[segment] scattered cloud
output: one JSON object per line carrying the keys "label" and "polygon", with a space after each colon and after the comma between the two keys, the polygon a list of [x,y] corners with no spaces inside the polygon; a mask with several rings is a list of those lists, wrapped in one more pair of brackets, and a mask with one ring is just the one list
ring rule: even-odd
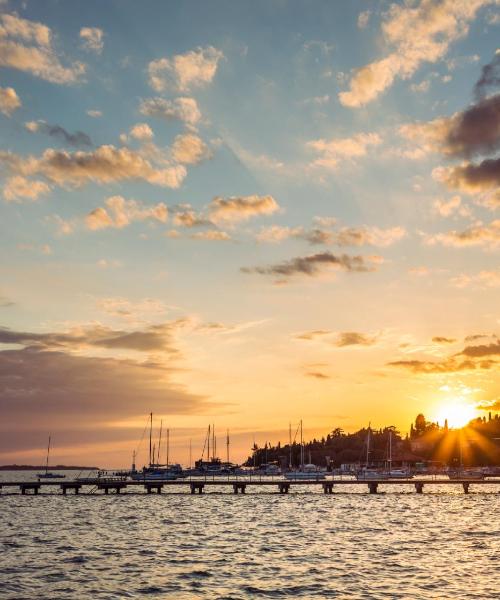
{"label": "scattered cloud", "polygon": [[483,99],[461,112],[456,113],[448,118],[440,118],[427,122],[418,122],[401,126],[399,132],[402,136],[419,147],[424,153],[433,152],[439,152],[449,157],[460,158],[466,158],[494,151],[500,148],[500,94]]}
{"label": "scattered cloud", "polygon": [[383,37],[388,47],[394,48],[385,57],[366,65],[355,72],[351,79],[349,90],[339,93],[339,100],[346,107],[360,107],[374,100],[382,93],[391,86],[396,78],[409,79],[425,63],[435,63],[445,57],[451,44],[467,35],[470,22],[474,20],[479,9],[494,2],[494,0],[444,0],[439,3],[428,0],[421,0],[421,2],[401,5],[392,4],[381,27]]}
{"label": "scattered cloud", "polygon": [[500,242],[500,220],[495,220],[488,224],[474,225],[462,231],[453,230],[445,233],[440,233],[433,235],[426,236],[425,240],[426,244],[431,245],[440,244],[446,246],[458,247],[473,246],[477,246],[496,247]]}
{"label": "scattered cloud", "polygon": [[10,117],[14,111],[21,107],[22,103],[16,92],[12,87],[8,87],[4,88],[0,87],[0,112],[6,116]]}
{"label": "scattered cloud", "polygon": [[186,175],[185,166],[179,165],[157,167],[139,153],[127,148],[117,148],[112,145],[103,145],[92,151],[87,152],[81,151],[70,152],[61,150],[46,149],[40,157],[30,156],[24,157],[10,152],[0,151],[0,162],[6,169],[14,174],[25,176],[38,174],[42,175],[52,183],[63,186],[80,186],[92,181],[100,184],[128,180],[144,180],[151,184],[164,187],[179,188]]}
{"label": "scattered cloud", "polygon": [[31,180],[21,176],[13,176],[8,179],[4,185],[3,194],[6,201],[11,202],[18,202],[24,199],[35,201],[42,195],[48,194],[51,191],[49,185],[42,181],[38,180]]}
{"label": "scattered cloud", "polygon": [[79,34],[82,41],[82,46],[85,50],[94,52],[98,54],[102,52],[104,45],[104,34],[103,30],[96,27],[82,27]]}
{"label": "scattered cloud", "polygon": [[197,164],[211,156],[210,150],[200,137],[189,132],[188,134],[181,134],[176,137],[172,146],[172,156],[175,161],[182,164]]}
{"label": "scattered cloud", "polygon": [[359,29],[366,29],[369,23],[369,21],[371,16],[371,12],[370,10],[366,10],[359,13],[357,21],[357,25]]}
{"label": "scattered cloud", "polygon": [[405,237],[407,233],[405,229],[401,227],[396,227],[385,229],[365,226],[359,227],[343,227],[336,231],[316,228],[312,229],[306,229],[300,226],[293,227],[273,225],[271,226],[262,228],[256,235],[256,239],[261,242],[278,243],[284,240],[292,238],[305,240],[312,245],[336,245],[341,247],[371,245],[381,247],[387,247],[395,243]]}
{"label": "scattered cloud", "polygon": [[72,133],[70,133],[65,129],[59,125],[51,125],[42,120],[25,122],[25,128],[32,133],[41,133],[57,139],[68,145],[76,147],[87,147],[93,145],[91,138],[86,133],[79,131]]}
{"label": "scattered cloud", "polygon": [[154,135],[153,131],[148,124],[144,123],[138,123],[131,128],[129,134],[131,137],[137,140],[144,141],[153,139]]}
{"label": "scattered cloud", "polygon": [[329,269],[351,272],[368,272],[376,270],[377,266],[381,261],[381,257],[373,256],[362,257],[364,256],[335,255],[328,251],[302,257],[298,257],[274,265],[253,267],[244,267],[240,270],[244,273],[254,273],[262,275],[273,275],[287,277],[291,277],[297,275],[303,275],[314,277]]}
{"label": "scattered cloud", "polygon": [[372,345],[376,342],[376,338],[368,336],[364,334],[356,332],[341,332],[334,343],[338,347],[352,346],[355,345],[368,346]]}
{"label": "scattered cloud", "polygon": [[435,179],[445,184],[452,189],[458,189],[468,193],[475,193],[486,192],[500,186],[500,158],[495,159],[486,159],[479,163],[471,163],[454,167],[437,167],[432,174]]}
{"label": "scattered cloud", "polygon": [[489,344],[467,346],[458,354],[460,355],[473,358],[481,358],[489,356],[500,356],[500,342],[498,340]]}
{"label": "scattered cloud", "polygon": [[433,342],[439,344],[452,344],[458,341],[454,338],[449,338],[442,336],[434,336],[432,339]]}
{"label": "scattered cloud", "polygon": [[500,271],[493,271],[483,270],[478,273],[473,275],[461,274],[450,279],[450,283],[457,288],[463,288],[470,287],[482,289],[487,288],[493,288],[500,287]]}
{"label": "scattered cloud", "polygon": [[213,222],[224,222],[229,223],[243,221],[256,216],[270,215],[278,211],[280,207],[274,198],[269,195],[264,196],[252,195],[253,196],[233,197],[225,198],[219,197],[215,197],[210,203],[208,207],[210,218]]}
{"label": "scattered cloud", "polygon": [[95,302],[98,308],[107,314],[117,318],[123,319],[130,322],[138,322],[151,319],[151,317],[157,317],[168,312],[169,307],[161,300],[150,298],[145,298],[135,302],[123,297],[109,297],[107,298],[100,298]]}
{"label": "scattered cloud", "polygon": [[349,138],[334,138],[330,140],[320,139],[307,142],[306,147],[320,155],[312,164],[319,167],[336,168],[341,160],[352,160],[366,155],[370,147],[379,146],[382,142],[381,137],[375,133],[361,133]]}
{"label": "scattered cloud", "polygon": [[140,105],[139,110],[143,115],[168,120],[179,120],[192,127],[196,126],[201,119],[201,114],[195,99],[188,97],[179,97],[172,100],[168,100],[158,97],[143,100]]}
{"label": "scattered cloud", "polygon": [[210,230],[204,231],[197,232],[191,235],[191,238],[194,239],[212,241],[230,241],[231,239],[230,235],[224,231],[216,230]]}
{"label": "scattered cloud", "polygon": [[475,95],[477,99],[483,99],[488,92],[490,88],[500,86],[500,49],[497,50],[491,62],[483,66],[480,79],[477,81],[474,89]]}
{"label": "scattered cloud", "polygon": [[102,111],[94,109],[90,109],[86,111],[87,115],[93,118],[101,118],[103,115]]}
{"label": "scattered cloud", "polygon": [[85,219],[86,227],[91,230],[97,230],[109,228],[123,228],[129,225],[134,221],[155,220],[165,224],[168,219],[168,211],[167,207],[163,202],[152,206],[144,206],[141,202],[134,200],[127,200],[121,196],[112,196],[107,199],[105,203],[105,208],[99,207],[95,209],[87,215]]}
{"label": "scattered cloud", "polygon": [[184,93],[211,83],[217,71],[218,63],[224,56],[221,51],[211,46],[204,48],[199,47],[184,54],[175,55],[171,58],[161,58],[150,62],[148,66],[149,84],[156,92],[173,91]]}
{"label": "scattered cloud", "polygon": [[197,213],[192,209],[190,205],[184,205],[172,208],[173,216],[173,225],[189,228],[196,227],[213,226],[214,224],[210,220],[205,218],[202,214]]}
{"label": "scattered cloud", "polygon": [[85,64],[78,62],[74,62],[68,66],[64,66],[52,45],[52,33],[49,27],[38,22],[28,20],[12,14],[0,14],[0,66],[6,67],[23,71],[50,82],[60,84],[73,84],[80,80],[85,71]]}

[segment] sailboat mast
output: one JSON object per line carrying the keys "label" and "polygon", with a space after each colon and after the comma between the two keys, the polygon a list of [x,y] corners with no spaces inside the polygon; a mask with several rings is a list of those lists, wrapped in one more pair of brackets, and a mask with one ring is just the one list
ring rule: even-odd
{"label": "sailboat mast", "polygon": [[192,441],[190,438],[189,443],[189,467],[191,470],[192,462]]}
{"label": "sailboat mast", "polygon": [[226,461],[228,465],[229,463],[229,447],[230,443],[229,436],[229,429],[227,429],[226,446]]}
{"label": "sailboat mast", "polygon": [[161,419],[160,425],[159,440],[158,444],[157,459],[157,463],[160,464],[160,454],[162,435],[162,421]]}
{"label": "sailboat mast", "polygon": [[289,465],[290,471],[292,468],[292,439],[291,426],[291,422],[289,422]]}
{"label": "sailboat mast", "polygon": [[369,463],[370,444],[370,438],[371,428],[369,424],[367,439],[367,443],[366,460],[366,467],[368,467]]}
{"label": "sailboat mast", "polygon": [[166,436],[167,440],[166,444],[167,444],[166,462],[167,468],[169,465],[169,428],[167,428]]}
{"label": "sailboat mast", "polygon": [[152,430],[153,418],[153,414],[151,411],[150,416],[150,423],[149,442],[149,464],[151,467],[152,461]]}
{"label": "sailboat mast", "polygon": [[207,461],[210,461],[210,446],[211,430],[211,426],[209,423],[207,436],[208,442],[207,457]]}
{"label": "sailboat mast", "polygon": [[215,430],[215,426],[216,425],[212,424],[212,451],[213,455],[212,458],[215,458],[216,456],[216,445]]}
{"label": "sailboat mast", "polygon": [[47,451],[46,464],[46,475],[48,471],[49,457],[50,450],[51,438],[50,434],[49,434]]}
{"label": "sailboat mast", "polygon": [[392,469],[392,430],[390,430],[389,435],[389,471],[393,470]]}
{"label": "sailboat mast", "polygon": [[301,449],[301,470],[303,469],[304,463],[304,453],[303,434],[303,423],[301,418],[300,423],[300,429]]}

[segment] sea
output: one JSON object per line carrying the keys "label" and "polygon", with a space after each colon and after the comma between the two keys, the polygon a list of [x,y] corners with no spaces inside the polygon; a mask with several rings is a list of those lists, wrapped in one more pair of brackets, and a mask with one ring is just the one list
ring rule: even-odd
{"label": "sea", "polygon": [[[382,486],[377,496],[368,494],[368,486],[343,486],[330,495],[323,494],[321,487],[298,486],[287,494],[279,494],[277,488],[247,488],[247,494],[234,495],[231,488],[211,488],[202,495],[192,495],[183,487],[148,495],[140,489],[106,496],[101,492],[62,496],[57,488],[34,497],[3,488],[0,498],[0,599],[115,599],[138,598],[183,599],[333,598],[366,599],[500,599],[500,484],[492,486],[471,485],[470,493],[465,496],[461,486],[428,486],[420,496],[409,486]],[[34,472],[0,472],[0,481],[34,479]],[[66,471],[67,480],[77,474]]]}

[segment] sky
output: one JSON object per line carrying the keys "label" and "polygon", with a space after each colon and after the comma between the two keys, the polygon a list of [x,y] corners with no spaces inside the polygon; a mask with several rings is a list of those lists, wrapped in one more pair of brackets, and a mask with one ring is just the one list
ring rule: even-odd
{"label": "sky", "polygon": [[254,443],[287,441],[289,424],[303,420],[305,437],[322,436],[339,426],[346,431],[394,424],[404,434],[419,411],[433,420],[500,411],[499,353],[500,127],[500,3],[494,0],[294,1],[213,2],[2,0],[0,6],[0,463],[42,463],[48,435],[53,435],[53,462],[125,466],[136,449],[140,465],[147,459],[143,435],[149,412],[154,412],[155,437],[161,421],[170,431],[170,459],[186,463],[191,439],[193,459],[201,454],[206,427],[214,423],[221,449],[229,429],[231,460],[243,460]]}

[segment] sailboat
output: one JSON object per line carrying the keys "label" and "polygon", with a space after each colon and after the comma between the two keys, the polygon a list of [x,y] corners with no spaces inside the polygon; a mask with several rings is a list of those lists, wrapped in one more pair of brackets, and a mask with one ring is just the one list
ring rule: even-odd
{"label": "sailboat", "polygon": [[389,444],[388,467],[386,473],[389,479],[408,479],[413,478],[413,476],[408,469],[394,469],[392,466],[392,430],[389,430]]}
{"label": "sailboat", "polygon": [[130,472],[130,477],[134,480],[138,481],[163,480],[173,480],[184,476],[182,468],[180,464],[169,464],[169,436],[170,430],[167,428],[167,447],[166,464],[160,464],[160,452],[163,426],[161,420],[160,429],[160,433],[158,443],[158,450],[156,450],[156,444],[153,444],[152,438],[153,434],[153,413],[150,413],[149,418],[150,423],[149,436],[149,466],[144,466],[141,472],[134,470]]}
{"label": "sailboat", "polygon": [[44,478],[65,478],[64,474],[53,473],[48,470],[51,441],[51,437],[49,434],[48,443],[46,460],[46,464],[45,473],[38,473],[37,475],[39,479]]}
{"label": "sailboat", "polygon": [[359,469],[355,474],[356,480],[374,480],[387,479],[388,477],[386,473],[382,473],[378,470],[374,468],[369,466],[370,459],[370,455],[371,431],[371,427],[369,424],[368,429],[366,444],[366,459],[365,466]]}
{"label": "sailboat", "polygon": [[317,466],[311,463],[310,455],[309,458],[309,463],[304,464],[304,454],[303,431],[302,419],[300,422],[300,466],[299,470],[292,470],[285,473],[285,478],[293,480],[299,479],[304,480],[320,480],[325,479],[325,473],[319,470]]}

